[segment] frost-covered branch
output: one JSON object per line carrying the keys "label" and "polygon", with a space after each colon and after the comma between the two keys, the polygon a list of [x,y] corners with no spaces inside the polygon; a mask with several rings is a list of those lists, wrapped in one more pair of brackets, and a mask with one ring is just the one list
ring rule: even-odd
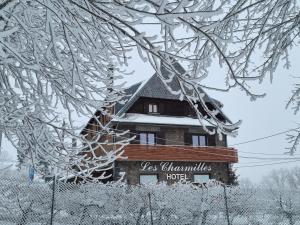
{"label": "frost-covered branch", "polygon": [[[300,84],[296,82],[294,90],[292,91],[292,95],[289,100],[287,104],[286,103],[286,108],[287,108],[291,107],[294,111],[295,115],[296,114],[299,112],[300,106]],[[286,149],[288,149],[290,154],[292,155],[296,152],[299,145],[300,139],[300,130],[298,129],[295,130],[287,135],[287,138],[288,142],[291,146]]]}
{"label": "frost-covered branch", "polygon": [[290,146],[286,148],[288,150],[287,154],[288,153],[292,155],[296,152],[299,145],[300,139],[300,129],[295,129],[295,130],[287,135],[287,139],[288,143],[292,146]]}

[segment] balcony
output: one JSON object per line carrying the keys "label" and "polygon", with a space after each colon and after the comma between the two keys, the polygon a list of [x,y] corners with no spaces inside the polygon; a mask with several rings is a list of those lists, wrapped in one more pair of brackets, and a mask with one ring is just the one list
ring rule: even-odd
{"label": "balcony", "polygon": [[213,162],[217,162],[238,163],[238,157],[237,150],[233,148],[229,148],[216,146],[204,147],[182,146],[158,145],[146,145],[134,144],[130,144],[125,147],[123,156],[127,157],[127,159],[121,159],[119,160],[132,161],[187,161],[185,162],[192,161]]}

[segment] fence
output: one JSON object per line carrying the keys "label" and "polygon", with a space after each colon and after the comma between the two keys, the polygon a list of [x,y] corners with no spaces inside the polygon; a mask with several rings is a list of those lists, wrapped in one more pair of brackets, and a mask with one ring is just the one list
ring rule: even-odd
{"label": "fence", "polygon": [[300,197],[299,190],[266,189],[250,187],[225,187],[221,186],[208,188],[201,188],[191,185],[179,184],[175,186],[167,186],[163,184],[140,187],[121,184],[90,184],[80,185],[58,182],[29,184],[28,181],[17,178],[6,177],[0,179],[0,225],[23,225],[27,224],[38,225],[73,225],[77,224],[84,225],[98,224],[111,225],[127,224],[146,225],[159,225],[168,224],[193,225],[197,224],[206,225],[261,225],[265,224],[272,225],[300,225]]}

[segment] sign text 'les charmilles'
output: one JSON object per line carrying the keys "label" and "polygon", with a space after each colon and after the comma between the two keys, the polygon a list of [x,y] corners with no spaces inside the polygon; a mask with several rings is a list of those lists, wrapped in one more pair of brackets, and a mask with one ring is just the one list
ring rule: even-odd
{"label": "sign text 'les charmilles'", "polygon": [[145,172],[156,172],[158,171],[167,172],[166,177],[169,180],[188,180],[186,172],[210,172],[211,170],[211,166],[207,166],[204,162],[191,164],[192,165],[177,165],[173,162],[161,162],[158,164],[154,164],[148,161],[145,161],[141,163],[141,170]]}

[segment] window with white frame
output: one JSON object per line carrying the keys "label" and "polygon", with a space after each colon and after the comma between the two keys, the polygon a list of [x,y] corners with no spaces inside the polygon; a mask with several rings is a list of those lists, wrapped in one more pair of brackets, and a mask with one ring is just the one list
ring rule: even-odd
{"label": "window with white frame", "polygon": [[155,134],[153,133],[148,133],[144,132],[146,133],[141,133],[139,134],[140,138],[140,144],[144,144],[147,145],[145,144],[151,145],[155,145]]}
{"label": "window with white frame", "polygon": [[207,145],[206,140],[206,136],[204,135],[192,135],[192,145],[195,146],[205,146]]}
{"label": "window with white frame", "polygon": [[207,183],[209,180],[209,175],[207,174],[196,174],[198,175],[194,175],[194,182],[197,183]]}
{"label": "window with white frame", "polygon": [[148,174],[146,175],[140,175],[140,184],[156,184],[158,182],[158,178],[156,174]]}
{"label": "window with white frame", "polygon": [[156,104],[149,104],[148,107],[148,112],[151,113],[158,113],[158,105]]}

